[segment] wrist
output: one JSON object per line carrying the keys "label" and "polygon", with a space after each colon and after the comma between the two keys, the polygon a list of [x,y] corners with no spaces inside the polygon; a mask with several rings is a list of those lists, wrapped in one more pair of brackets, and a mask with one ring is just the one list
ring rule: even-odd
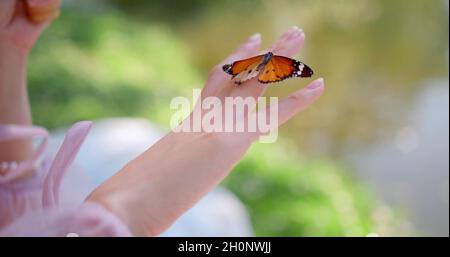
{"label": "wrist", "polygon": [[9,57],[12,57],[26,59],[33,46],[37,38],[33,35],[37,32],[32,31],[19,33],[15,32],[7,31],[0,31],[0,53],[3,57],[3,55],[9,55]]}
{"label": "wrist", "polygon": [[0,91],[2,96],[9,98],[15,98],[20,95],[26,94],[26,73],[27,59],[28,55],[11,47],[5,47],[5,44],[0,42]]}
{"label": "wrist", "polygon": [[[21,53],[17,48],[8,46],[6,42],[0,40],[0,124],[10,124],[31,125],[31,114],[29,106],[28,96],[26,84],[26,76],[27,54]],[[25,140],[14,140],[0,143],[0,161],[10,161],[18,162],[30,158],[32,150],[31,140],[27,139]]]}
{"label": "wrist", "polygon": [[104,208],[112,213],[124,223],[132,234],[136,236],[148,236],[157,235],[150,232],[147,227],[149,216],[147,216],[143,220],[141,215],[132,213],[136,209],[135,202],[132,198],[127,198],[128,194],[126,192],[119,190],[109,190],[102,188],[97,189],[88,196],[85,202],[93,202],[100,205]]}
{"label": "wrist", "polygon": [[[11,43],[6,40],[3,40],[0,36],[0,64],[3,65],[2,70],[6,69],[9,67],[14,68],[19,66],[25,67],[29,53],[29,49],[27,48],[22,48],[15,45]],[[14,66],[16,67],[12,67],[10,66]]]}

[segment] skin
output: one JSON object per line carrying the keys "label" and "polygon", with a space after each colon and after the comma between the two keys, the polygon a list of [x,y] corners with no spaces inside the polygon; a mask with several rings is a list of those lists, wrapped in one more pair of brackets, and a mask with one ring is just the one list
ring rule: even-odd
{"label": "skin", "polygon": [[[127,165],[118,173],[103,184],[92,193],[88,200],[100,202],[107,208],[112,210],[128,224],[132,232],[137,235],[157,235],[166,229],[182,214],[196,203],[203,196],[224,179],[243,156],[254,141],[258,139],[259,133],[197,133],[185,132],[177,133],[171,132],[149,149]],[[262,95],[267,85],[258,83],[256,78],[237,87],[227,74],[222,71],[223,64],[258,54],[261,39],[259,35],[254,35],[231,55],[212,69],[202,92],[202,97],[215,96],[221,99],[228,96],[257,97]],[[322,94],[324,88],[323,79],[317,79],[307,87],[293,93],[288,97],[279,102],[279,126],[311,104]],[[303,45],[305,34],[295,26],[283,34],[271,49],[274,53],[286,56],[293,56]],[[240,122],[246,122],[247,117],[235,117]]]}
{"label": "skin", "polygon": [[[26,83],[26,70],[28,54],[40,34],[48,24],[48,21],[37,24],[30,22],[26,15],[24,1],[8,0],[0,0],[0,111],[0,123],[5,124],[32,125],[32,123]],[[32,148],[30,140],[20,140],[0,143],[0,161],[20,161],[30,158]],[[56,0],[28,0],[28,4],[32,6],[47,5]]]}
{"label": "skin", "polygon": [[[183,132],[171,132],[135,159],[131,161],[116,174],[98,187],[86,200],[99,203],[116,215],[128,226],[133,234],[140,236],[158,235],[166,229],[181,215],[226,177],[247,151],[252,143],[262,134],[258,132],[251,133]],[[9,40],[4,35],[9,26],[2,26],[0,51],[2,57],[12,48],[17,48],[19,53],[8,57],[9,62],[18,62],[14,69],[0,64],[0,87],[4,101],[14,96],[14,101],[10,100],[6,103],[2,103],[1,123],[31,124],[26,89],[25,77],[26,57],[33,43],[21,48],[14,40]],[[215,96],[222,100],[226,97],[257,97],[263,94],[267,86],[258,82],[256,78],[237,86],[221,68],[225,64],[259,54],[261,39],[260,34],[255,34],[246,41],[232,54],[212,69],[201,93],[202,97]],[[324,89],[323,79],[317,79],[306,87],[295,92],[279,102],[279,126],[307,107],[320,97]],[[271,51],[275,54],[291,57],[301,49],[304,43],[305,35],[299,28],[293,27],[284,33],[270,48],[263,52]],[[8,145],[6,149],[15,149],[13,155],[10,150],[0,153],[0,160],[18,160],[28,157],[30,150],[29,145],[16,142]],[[21,21],[32,27],[35,34],[25,34],[29,30],[22,29],[14,30],[14,34],[25,42],[34,42],[46,24],[34,25]],[[234,115],[236,122],[245,122],[249,117]],[[6,15],[2,10],[0,18],[4,19]],[[193,119],[191,114],[184,122]],[[199,109],[200,103],[194,108]],[[1,144],[0,149],[6,148]],[[4,9],[0,4],[0,10]],[[16,2],[11,0],[6,2]]]}

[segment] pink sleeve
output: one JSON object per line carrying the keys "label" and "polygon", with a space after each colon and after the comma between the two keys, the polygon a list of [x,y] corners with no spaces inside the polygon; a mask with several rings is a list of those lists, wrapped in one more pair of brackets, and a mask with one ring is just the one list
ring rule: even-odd
{"label": "pink sleeve", "polygon": [[95,236],[131,236],[128,229],[118,218],[98,204],[86,202],[75,208],[47,208],[39,211],[31,212],[19,218],[6,227],[0,230],[0,236],[86,236],[90,237]]}
{"label": "pink sleeve", "polygon": [[[7,171],[6,175],[0,176],[0,236],[64,236],[68,235],[91,236],[131,236],[128,228],[116,217],[98,204],[85,202],[79,206],[59,206],[59,192],[61,181],[81,146],[91,126],[91,122],[84,121],[77,123],[70,128],[60,148],[52,162],[45,161],[37,163],[46,146],[48,134],[45,129],[37,127],[26,127],[14,125],[0,125],[0,141],[4,141],[32,137],[43,137],[42,142],[30,160],[25,161]],[[24,179],[16,179],[31,168],[35,168],[37,172],[31,177]]]}

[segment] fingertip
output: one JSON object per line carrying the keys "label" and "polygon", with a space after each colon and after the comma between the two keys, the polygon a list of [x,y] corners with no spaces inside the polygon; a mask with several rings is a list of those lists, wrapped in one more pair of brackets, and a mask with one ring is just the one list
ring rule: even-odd
{"label": "fingertip", "polygon": [[301,36],[304,40],[306,37],[306,35],[304,31],[302,29],[300,32],[300,38]]}
{"label": "fingertip", "polygon": [[293,98],[297,99],[301,99],[303,101],[309,99],[314,99],[321,95],[323,93],[324,87],[324,82],[323,78],[319,78],[310,83],[308,86],[297,91],[292,94]]}
{"label": "fingertip", "polygon": [[281,124],[285,122],[295,115],[297,113],[305,109],[316,101],[322,94],[324,90],[324,82],[323,78],[319,78],[310,83],[307,87],[296,91],[290,95],[280,103],[280,110],[282,110],[280,114],[280,118]]}
{"label": "fingertip", "polygon": [[257,33],[253,35],[237,49],[235,53],[230,56],[230,57],[237,58],[242,58],[246,56],[251,56],[252,54],[256,54],[261,44],[261,37],[259,33]]}
{"label": "fingertip", "polygon": [[32,22],[38,24],[46,21],[50,21],[56,19],[60,14],[60,0],[28,0],[24,3],[26,3],[26,9],[27,15]]}
{"label": "fingertip", "polygon": [[301,90],[301,94],[305,94],[307,97],[312,98],[316,98],[320,96],[323,93],[324,89],[324,79],[322,78],[318,78],[309,84],[305,89]]}
{"label": "fingertip", "polygon": [[316,90],[321,87],[324,87],[324,80],[321,76],[321,78],[319,78],[310,83],[307,87],[308,90]]}
{"label": "fingertip", "polygon": [[250,50],[258,47],[261,43],[261,35],[260,33],[256,33],[251,36],[238,48],[238,52],[242,51],[246,51],[250,49]]}
{"label": "fingertip", "polygon": [[261,35],[260,33],[257,33],[253,34],[253,35],[249,37],[248,41],[257,41],[261,40]]}
{"label": "fingertip", "polygon": [[304,38],[304,31],[300,28],[298,26],[294,26],[288,31],[290,35],[289,38],[294,38],[299,36],[303,36]]}

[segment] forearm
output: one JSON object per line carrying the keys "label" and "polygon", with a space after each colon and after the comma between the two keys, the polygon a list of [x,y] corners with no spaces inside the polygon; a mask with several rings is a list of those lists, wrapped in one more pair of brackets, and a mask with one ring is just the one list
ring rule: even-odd
{"label": "forearm", "polygon": [[[235,148],[231,153],[227,142],[217,134],[193,133],[170,133],[159,142],[127,165],[117,174],[91,195],[87,200],[98,201],[116,214],[129,226],[131,231],[137,235],[157,235],[166,229],[183,213],[191,207],[203,196],[223,179],[247,149],[245,144]],[[137,199],[145,196],[146,202],[152,203],[144,206],[138,205],[139,201],[134,201],[129,199]],[[129,210],[144,209],[146,210],[138,213]]]}
{"label": "forearm", "polygon": [[[8,124],[31,125],[31,116],[26,83],[26,70],[27,58],[26,54],[9,47],[2,47],[3,42],[0,42],[0,124]],[[31,140],[15,140],[17,141],[3,142],[0,143],[0,161],[20,161],[29,158],[31,151]]]}
{"label": "forearm", "polygon": [[[59,11],[59,0],[29,0],[25,1],[21,0],[0,0],[0,124],[32,125],[31,115],[28,97],[26,81],[26,70],[28,54],[39,36],[52,19],[58,15]],[[19,161],[30,158],[32,147],[31,140],[14,141],[0,143],[0,162],[5,161]]]}

